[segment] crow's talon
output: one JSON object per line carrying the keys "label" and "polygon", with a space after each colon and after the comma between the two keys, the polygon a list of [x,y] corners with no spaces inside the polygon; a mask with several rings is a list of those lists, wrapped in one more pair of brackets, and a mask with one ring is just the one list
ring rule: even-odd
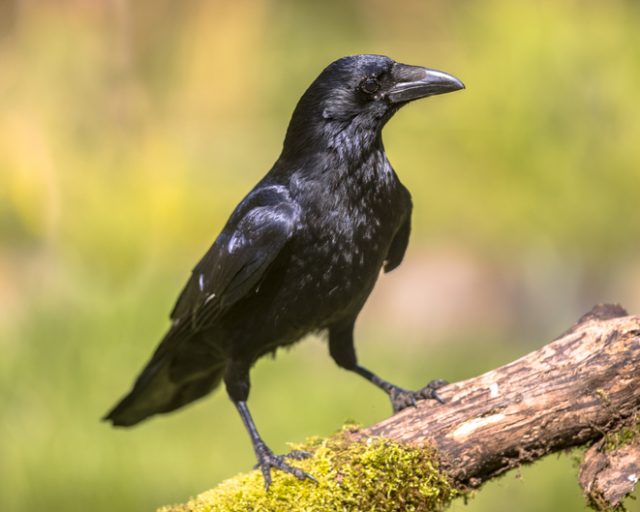
{"label": "crow's talon", "polygon": [[306,452],[295,450],[286,456],[276,455],[264,444],[257,449],[258,464],[254,467],[260,469],[263,475],[265,483],[265,487],[267,492],[272,481],[270,469],[275,468],[291,474],[300,480],[309,479],[316,483],[318,482],[313,476],[298,468],[291,466],[283,461],[285,457],[293,458],[299,460],[307,457],[311,455]]}
{"label": "crow's talon", "polygon": [[441,379],[435,379],[430,382],[420,390],[417,392],[422,399],[434,399],[443,404],[445,403],[444,399],[436,391],[448,384],[448,381]]}
{"label": "crow's talon", "polygon": [[435,379],[431,381],[424,387],[428,387],[434,389],[438,389],[445,386],[449,384],[448,380],[442,379]]}
{"label": "crow's talon", "polygon": [[432,393],[432,398],[436,400],[441,404],[445,404],[445,400],[440,396],[436,390],[435,389]]}
{"label": "crow's talon", "polygon": [[312,457],[312,454],[310,452],[303,450],[293,450],[288,453],[284,455],[284,458],[295,460],[304,460]]}
{"label": "crow's talon", "polygon": [[420,399],[415,392],[410,391],[394,386],[390,392],[390,397],[394,413],[396,413],[410,406],[416,406],[416,398]]}
{"label": "crow's talon", "polygon": [[443,405],[445,403],[444,399],[437,393],[438,389],[449,383],[441,378],[430,382],[424,387],[417,391],[411,391],[405,390],[396,386],[393,386],[389,393],[391,400],[394,413],[396,413],[410,406],[416,407],[418,401],[428,399],[434,399]]}

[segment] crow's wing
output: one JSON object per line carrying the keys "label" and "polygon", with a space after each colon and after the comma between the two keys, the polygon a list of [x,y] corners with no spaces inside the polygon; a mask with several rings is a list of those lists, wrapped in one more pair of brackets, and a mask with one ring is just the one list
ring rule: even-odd
{"label": "crow's wing", "polygon": [[182,292],[171,314],[175,327],[199,330],[211,324],[223,312],[247,295],[255,292],[268,268],[292,236],[299,218],[300,207],[285,194],[263,191],[247,197],[234,213],[220,235],[209,250],[192,271],[192,275]]}
{"label": "crow's wing", "polygon": [[384,265],[384,272],[386,273],[391,271],[400,265],[404,257],[409,241],[411,229],[411,212],[410,210],[405,219],[396,233],[388,250]]}
{"label": "crow's wing", "polygon": [[222,361],[212,356],[211,347],[201,346],[196,332],[214,323],[218,317],[234,304],[255,291],[271,265],[294,234],[301,210],[282,186],[261,187],[246,197],[235,210],[219,237],[194,269],[171,314],[172,326],[137,379],[133,389],[106,417],[117,425],[132,425],[153,414],[170,411],[205,395],[220,382]]}

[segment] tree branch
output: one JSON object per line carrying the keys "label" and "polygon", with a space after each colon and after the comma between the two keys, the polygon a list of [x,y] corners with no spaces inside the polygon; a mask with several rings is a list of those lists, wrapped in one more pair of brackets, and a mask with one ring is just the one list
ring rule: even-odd
{"label": "tree branch", "polygon": [[[436,451],[440,470],[457,489],[479,487],[483,482],[519,465],[532,462],[544,455],[580,445],[593,445],[586,453],[581,470],[580,482],[592,506],[602,509],[616,507],[634,487],[640,475],[640,316],[629,316],[620,306],[600,305],[584,316],[571,329],[549,344],[513,362],[474,378],[446,386],[439,391],[446,401],[444,405],[426,401],[368,428],[350,434],[348,444],[374,438],[382,438],[397,445]],[[327,478],[337,479],[340,472],[329,473]],[[287,510],[297,510],[295,503],[287,505]],[[177,510],[193,510],[186,506]]]}

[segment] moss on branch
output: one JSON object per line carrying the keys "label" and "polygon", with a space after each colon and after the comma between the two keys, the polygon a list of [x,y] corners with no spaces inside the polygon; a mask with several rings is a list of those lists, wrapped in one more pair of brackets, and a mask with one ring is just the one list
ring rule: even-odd
{"label": "moss on branch", "polygon": [[406,446],[379,437],[354,440],[353,431],[345,430],[327,439],[312,439],[302,446],[294,447],[313,453],[311,458],[294,463],[319,480],[317,484],[307,481],[300,481],[291,475],[272,470],[273,480],[269,491],[265,492],[262,474],[256,470],[230,478],[216,487],[197,496],[187,503],[163,508],[158,512],[255,512],[375,511],[441,511],[453,498],[462,494],[440,470],[436,454],[431,448]]}

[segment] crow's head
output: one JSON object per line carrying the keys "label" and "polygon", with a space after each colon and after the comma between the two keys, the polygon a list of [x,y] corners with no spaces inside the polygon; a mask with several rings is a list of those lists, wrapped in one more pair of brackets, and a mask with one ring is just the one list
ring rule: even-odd
{"label": "crow's head", "polygon": [[382,127],[400,107],[416,99],[463,89],[464,85],[459,79],[441,71],[398,63],[388,57],[379,55],[354,55],[337,60],[324,69],[303,95],[294,111],[285,141],[285,150],[294,153],[304,152],[305,148],[322,149],[321,145],[333,147],[337,144],[355,144],[363,146],[379,137]]}

